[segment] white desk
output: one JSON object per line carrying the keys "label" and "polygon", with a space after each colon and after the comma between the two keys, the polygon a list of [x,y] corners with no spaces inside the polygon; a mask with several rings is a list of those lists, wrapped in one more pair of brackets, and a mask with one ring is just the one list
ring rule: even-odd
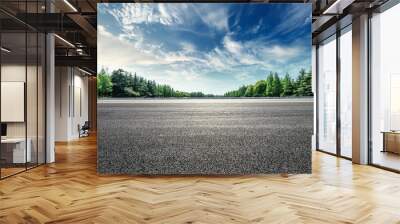
{"label": "white desk", "polygon": [[13,158],[12,162],[15,163],[20,163],[31,162],[31,145],[32,143],[30,138],[27,139],[27,144],[28,142],[26,149],[27,149],[25,152],[25,138],[4,138],[6,139],[1,139],[1,144],[8,145],[13,145]]}

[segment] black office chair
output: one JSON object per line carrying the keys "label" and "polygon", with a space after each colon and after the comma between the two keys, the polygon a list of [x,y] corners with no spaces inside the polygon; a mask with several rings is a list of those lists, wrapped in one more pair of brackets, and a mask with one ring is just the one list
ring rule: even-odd
{"label": "black office chair", "polygon": [[81,128],[79,124],[78,126],[79,134],[79,138],[83,137],[87,137],[89,134],[90,125],[89,121],[85,121],[84,125]]}

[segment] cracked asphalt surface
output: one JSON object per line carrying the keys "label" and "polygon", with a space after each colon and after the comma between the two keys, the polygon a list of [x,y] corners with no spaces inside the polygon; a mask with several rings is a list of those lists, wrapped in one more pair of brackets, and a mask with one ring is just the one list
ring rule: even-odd
{"label": "cracked asphalt surface", "polygon": [[313,104],[312,99],[267,99],[247,98],[245,99],[107,99],[98,101],[98,171],[102,174],[161,175],[237,175],[279,173],[311,173],[311,138],[313,126]]}

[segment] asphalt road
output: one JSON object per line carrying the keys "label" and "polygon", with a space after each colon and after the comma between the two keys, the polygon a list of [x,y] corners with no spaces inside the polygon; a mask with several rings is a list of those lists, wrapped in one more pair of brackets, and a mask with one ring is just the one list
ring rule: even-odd
{"label": "asphalt road", "polygon": [[98,100],[98,171],[103,174],[162,175],[176,174],[187,175],[222,175],[278,173],[311,173],[311,141],[313,118],[313,106],[312,99],[251,99],[130,99]]}

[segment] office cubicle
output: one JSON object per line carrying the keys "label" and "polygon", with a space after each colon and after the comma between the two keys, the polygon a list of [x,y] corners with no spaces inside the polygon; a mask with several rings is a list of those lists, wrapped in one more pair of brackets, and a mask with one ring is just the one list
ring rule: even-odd
{"label": "office cubicle", "polygon": [[30,13],[39,13],[42,9],[43,1],[27,2],[19,2],[18,5],[9,5],[7,1],[0,3],[2,9],[11,9],[17,10],[10,14],[4,11],[0,11],[0,44],[1,48],[0,65],[0,88],[1,92],[0,103],[0,117],[2,133],[0,148],[0,179],[4,178],[37,166],[45,162],[45,55],[45,35],[41,32],[31,27],[14,17],[12,15],[22,15],[27,12]]}

